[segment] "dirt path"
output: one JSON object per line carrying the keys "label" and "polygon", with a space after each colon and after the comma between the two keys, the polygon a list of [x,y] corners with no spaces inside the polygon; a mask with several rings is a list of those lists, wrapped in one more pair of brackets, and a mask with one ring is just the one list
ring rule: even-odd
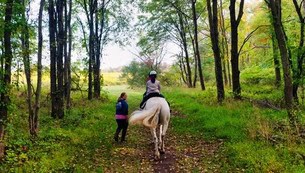
{"label": "dirt path", "polygon": [[[165,154],[161,155],[161,159],[157,161],[154,158],[154,147],[150,140],[151,136],[148,128],[140,126],[132,126],[128,132],[128,142],[121,144],[112,143],[112,148],[102,148],[97,151],[95,158],[95,167],[101,167],[106,172],[147,172],[164,173],[187,172],[221,172],[221,163],[226,159],[222,157],[222,149],[223,141],[205,141],[201,138],[197,138],[190,135],[189,136],[176,134],[172,131],[172,127],[170,126],[165,139]],[[111,135],[108,140],[113,140]]]}
{"label": "dirt path", "polygon": [[[220,154],[220,150],[223,143],[222,141],[207,142],[200,139],[197,139],[190,136],[177,136],[169,131],[166,142],[166,154],[162,155],[160,161],[151,160],[151,164],[153,165],[154,172],[158,173],[185,172],[220,172],[220,165],[218,161]],[[153,158],[153,145],[150,149],[151,151],[150,158]]]}
{"label": "dirt path", "polygon": [[[222,140],[214,141],[205,141],[201,138],[197,138],[190,135],[180,135],[173,133],[171,125],[170,126],[166,136],[165,143],[165,154],[161,155],[161,159],[157,161],[154,158],[154,147],[152,143],[150,145],[146,145],[143,154],[144,159],[149,160],[149,162],[152,166],[153,172],[157,173],[194,172],[220,172],[221,165],[221,161],[224,161],[225,158],[222,157],[222,148],[223,142]],[[144,130],[140,128],[138,132],[142,134],[142,138],[151,139],[150,133],[148,129]],[[180,118],[186,118],[184,117],[177,117]]]}

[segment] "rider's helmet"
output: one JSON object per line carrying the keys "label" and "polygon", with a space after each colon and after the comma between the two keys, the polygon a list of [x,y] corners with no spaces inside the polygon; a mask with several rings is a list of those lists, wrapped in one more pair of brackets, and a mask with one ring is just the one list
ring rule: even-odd
{"label": "rider's helmet", "polygon": [[153,70],[151,71],[150,71],[149,75],[157,75],[157,72]]}

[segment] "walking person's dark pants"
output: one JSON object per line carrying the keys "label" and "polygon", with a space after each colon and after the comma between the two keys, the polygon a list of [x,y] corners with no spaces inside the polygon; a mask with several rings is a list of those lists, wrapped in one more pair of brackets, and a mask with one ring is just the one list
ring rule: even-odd
{"label": "walking person's dark pants", "polygon": [[118,126],[116,130],[115,136],[114,137],[115,141],[117,141],[118,143],[119,134],[121,131],[122,130],[121,142],[125,141],[126,134],[127,132],[128,124],[128,120],[126,119],[116,119]]}

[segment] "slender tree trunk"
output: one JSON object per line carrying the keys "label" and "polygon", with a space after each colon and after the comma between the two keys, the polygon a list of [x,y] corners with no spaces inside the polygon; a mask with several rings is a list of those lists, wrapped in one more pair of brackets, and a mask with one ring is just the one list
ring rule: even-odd
{"label": "slender tree trunk", "polygon": [[7,0],[6,2],[5,9],[4,30],[4,61],[5,63],[4,68],[4,73],[2,87],[1,91],[0,118],[0,159],[1,161],[4,157],[5,143],[4,145],[5,125],[4,123],[7,119],[8,111],[8,106],[10,103],[9,90],[9,86],[11,82],[11,66],[13,54],[12,56],[11,36],[12,30],[11,26],[11,22],[13,10],[13,5],[14,1],[12,0]]}
{"label": "slender tree trunk", "polygon": [[88,64],[89,66],[88,71],[89,69],[88,80],[88,98],[90,101],[93,97],[93,91],[92,93],[93,85],[93,67],[95,60],[95,53],[94,48],[95,50],[95,46],[94,41],[95,43],[94,34],[94,7],[91,5],[93,4],[92,0],[89,0],[89,15],[88,19],[89,27],[89,64]]}
{"label": "slender tree trunk", "polygon": [[57,89],[58,113],[58,118],[62,119],[64,116],[64,98],[63,100],[64,94],[63,75],[64,74],[63,63],[64,52],[65,38],[63,21],[64,21],[63,13],[64,5],[63,1],[57,1],[57,7],[58,25],[58,29],[57,48],[57,75],[58,85]]}
{"label": "slender tree trunk", "polygon": [[198,39],[198,32],[197,19],[196,4],[196,0],[192,0],[192,12],[193,16],[194,32],[194,39],[195,43],[196,51],[195,57],[197,58],[198,65],[198,69],[199,77],[202,91],[203,90],[205,90],[205,86],[204,81],[202,67],[200,55]]}
{"label": "slender tree trunk", "polygon": [[293,67],[293,94],[294,100],[297,104],[299,102],[298,99],[298,89],[300,84],[302,80],[303,74],[303,66],[305,54],[303,50],[304,48],[304,38],[305,32],[304,34],[305,28],[305,18],[302,13],[302,3],[304,4],[305,2],[303,1],[300,5],[300,7],[297,1],[298,0],[293,0],[294,6],[299,18],[300,26],[300,38],[297,55],[297,66],[295,67]]}
{"label": "slender tree trunk", "polygon": [[[226,34],[225,21],[223,11],[223,5],[222,0],[220,0],[220,10],[219,12],[220,26],[219,26],[221,34],[221,46],[222,50],[221,51],[222,60],[223,66],[222,64],[223,69],[223,73],[225,84],[226,85],[230,84],[230,80],[229,81],[228,77],[230,78],[230,74],[227,75],[227,70],[226,66],[228,57],[229,59],[228,53],[228,49],[225,49],[228,47],[228,43]],[[229,74],[229,71],[228,72]]]}
{"label": "slender tree trunk", "polygon": [[72,6],[72,0],[69,0],[69,5],[68,22],[67,21],[68,29],[68,45],[69,43],[68,52],[68,56],[66,61],[67,74],[66,91],[66,108],[69,109],[71,108],[71,60],[72,42],[72,29],[71,24]]}
{"label": "slender tree trunk", "polygon": [[187,80],[184,74],[186,74],[185,66],[183,60],[184,59],[183,54],[183,49],[182,47],[181,55],[179,59],[179,63],[178,61],[179,65],[181,74],[182,81],[186,84],[188,84]]}
{"label": "slender tree trunk", "polygon": [[244,0],[241,0],[239,8],[239,12],[237,18],[236,17],[236,12],[235,8],[236,0],[230,0],[230,8],[229,6],[230,12],[231,32],[231,56],[232,76],[233,92],[235,100],[236,99],[241,99],[241,92],[240,79],[239,62],[238,43],[238,27],[242,17],[243,13]]}
{"label": "slender tree trunk", "polygon": [[286,107],[290,121],[291,125],[295,125],[297,119],[296,118],[293,112],[293,106],[292,81],[290,65],[289,60],[289,51],[287,45],[287,41],[285,35],[284,30],[281,19],[281,1],[279,0],[270,0],[268,4],[271,10],[272,15],[273,19],[273,24],[281,56],[283,72],[284,76],[284,94],[286,105]]}
{"label": "slender tree trunk", "polygon": [[277,87],[279,87],[281,83],[281,80],[280,65],[278,50],[278,47],[276,41],[277,43],[276,37],[274,31],[272,31],[272,39],[273,55],[274,65],[275,73],[276,81],[275,83]]}
{"label": "slender tree trunk", "polygon": [[192,86],[192,74],[190,64],[189,57],[188,48],[185,29],[184,23],[183,19],[182,14],[178,13],[180,28],[180,36],[182,40],[183,44],[184,54],[185,52],[186,67],[187,71],[186,76],[188,82],[187,83],[188,87],[191,88]]}
{"label": "slender tree trunk", "polygon": [[[196,58],[196,48],[195,41],[192,37],[191,35],[191,40],[194,53],[195,56],[194,57],[195,64],[194,65],[194,78],[192,86],[194,88],[196,88],[197,77],[198,69],[198,58]],[[192,34],[191,32],[190,35]]]}
{"label": "slender tree trunk", "polygon": [[[95,55],[94,78],[94,97],[96,98],[100,98],[100,86],[101,88],[100,81],[100,53],[101,39],[99,35],[99,13],[97,12],[96,11],[95,18],[95,47],[96,47],[95,51]],[[101,27],[103,27],[102,25],[103,19],[100,19],[102,20],[100,28]],[[103,31],[101,28],[101,31]],[[105,14],[100,14],[103,15]],[[102,2],[104,2],[103,0]],[[101,17],[103,18],[103,16]]]}
{"label": "slender tree trunk", "polygon": [[64,44],[65,42],[64,47],[64,51],[63,49],[64,55],[64,76],[63,74],[64,82],[64,94],[66,100],[67,94],[67,90],[68,74],[67,67],[68,51],[68,43],[67,39],[68,35],[68,9],[67,0],[63,0],[64,2],[64,41],[65,39]]}
{"label": "slender tree trunk", "polygon": [[218,102],[222,102],[223,101],[225,96],[223,83],[222,68],[220,52],[219,46],[219,42],[218,23],[218,17],[217,0],[212,0],[213,4],[211,9],[211,1],[209,0],[207,0],[207,5],[209,22],[210,26],[210,33],[213,51],[214,55],[215,63],[215,72],[217,87],[217,94]]}
{"label": "slender tree trunk", "polygon": [[32,106],[32,90],[31,85],[32,87],[31,80],[30,60],[30,56],[29,49],[30,49],[29,44],[29,30],[26,17],[26,7],[25,2],[26,1],[22,0],[20,5],[24,6],[23,7],[24,12],[22,14],[22,26],[21,24],[22,29],[21,38],[22,48],[22,52],[24,68],[25,75],[26,79],[27,87],[27,100],[29,115],[28,119],[29,123],[29,129],[31,136],[32,134],[32,122],[34,115],[34,114]]}
{"label": "slender tree trunk", "polygon": [[[65,89],[64,93],[66,101],[66,108],[69,109],[70,109],[71,105],[71,100],[70,96],[71,90],[71,52],[72,36],[71,23],[72,1],[70,0],[65,0],[65,29],[64,33],[65,37],[64,54],[65,59],[64,64],[64,83]],[[69,13],[68,11],[69,9]]]}
{"label": "slender tree trunk", "polygon": [[37,64],[37,86],[35,96],[34,115],[30,123],[30,134],[33,136],[37,136],[38,126],[38,121],[40,106],[41,85],[42,81],[42,50],[43,44],[42,25],[42,19],[43,11],[45,3],[45,0],[41,0],[40,3],[39,13],[38,18],[38,45]]}
{"label": "slender tree trunk", "polygon": [[50,66],[51,90],[52,109],[51,114],[52,117],[55,118],[57,117],[58,110],[57,99],[57,77],[56,70],[57,72],[56,65],[57,56],[56,58],[57,51],[56,44],[56,22],[55,17],[54,2],[53,0],[49,0],[49,30],[50,50]]}

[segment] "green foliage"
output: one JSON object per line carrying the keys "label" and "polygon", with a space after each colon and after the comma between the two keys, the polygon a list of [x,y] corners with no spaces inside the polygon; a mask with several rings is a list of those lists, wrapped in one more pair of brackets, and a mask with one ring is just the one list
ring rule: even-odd
{"label": "green foliage", "polygon": [[268,84],[270,85],[275,84],[275,73],[273,68],[264,68],[259,66],[255,66],[255,67],[248,68],[242,71],[241,75],[241,79],[243,83],[245,83],[249,85],[254,84]]}
{"label": "green foliage", "polygon": [[169,87],[174,86],[178,86],[182,85],[180,78],[180,73],[179,69],[178,69],[174,66],[173,66],[167,71],[165,71],[161,73],[158,77],[158,80],[160,80],[162,84],[162,86],[167,86]]}
{"label": "green foliage", "polygon": [[150,71],[150,68],[149,68],[143,63],[133,60],[129,65],[124,67],[122,70],[122,74],[121,78],[126,79],[128,84],[133,87],[144,87],[146,83],[146,80]]}

